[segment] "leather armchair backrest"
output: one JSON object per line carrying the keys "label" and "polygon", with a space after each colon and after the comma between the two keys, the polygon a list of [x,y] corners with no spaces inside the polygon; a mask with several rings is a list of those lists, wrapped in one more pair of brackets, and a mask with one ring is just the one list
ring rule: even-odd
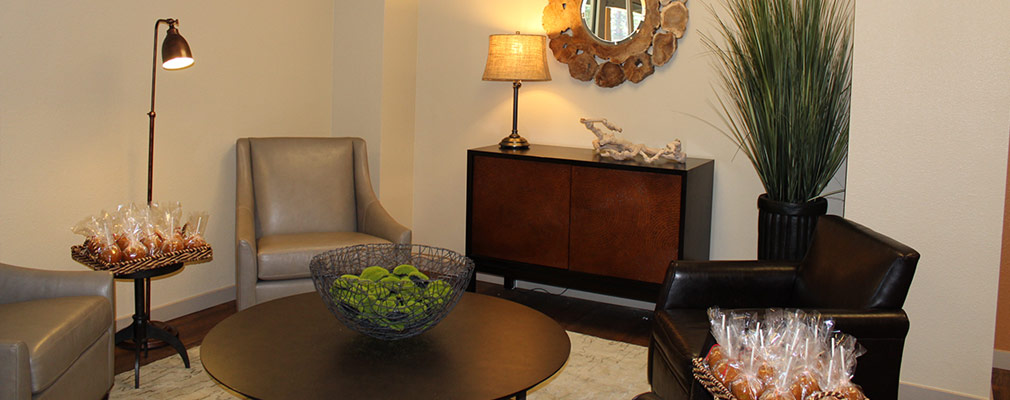
{"label": "leather armchair backrest", "polygon": [[907,295],[919,256],[915,250],[865,227],[839,217],[829,215],[819,218],[810,248],[799,268],[792,301],[796,307],[811,308],[865,309],[900,309]]}
{"label": "leather armchair backrest", "polygon": [[358,138],[320,138],[250,138],[250,157],[253,192],[255,200],[256,231],[257,237],[279,234],[321,232],[352,232],[357,230],[357,219],[355,189],[355,141],[364,142]]}

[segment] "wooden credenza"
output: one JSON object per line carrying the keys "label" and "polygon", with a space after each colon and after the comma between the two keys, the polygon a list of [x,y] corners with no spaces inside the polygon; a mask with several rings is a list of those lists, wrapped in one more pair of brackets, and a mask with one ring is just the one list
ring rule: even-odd
{"label": "wooden credenza", "polygon": [[599,157],[594,150],[533,144],[528,150],[500,150],[497,145],[468,150],[466,254],[476,262],[477,271],[503,276],[509,288],[518,279],[654,302],[670,261],[679,259],[708,260],[709,252],[714,161],[690,158],[684,163],[667,162],[654,165],[633,161],[618,161]]}

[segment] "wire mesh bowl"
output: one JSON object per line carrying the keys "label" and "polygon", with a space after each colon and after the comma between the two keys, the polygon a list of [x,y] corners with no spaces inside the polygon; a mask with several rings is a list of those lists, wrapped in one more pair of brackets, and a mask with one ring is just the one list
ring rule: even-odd
{"label": "wire mesh bowl", "polygon": [[440,322],[459,301],[474,271],[474,263],[468,258],[450,250],[421,245],[397,244],[369,244],[339,248],[316,255],[310,262],[310,270],[315,287],[330,311],[346,326],[369,336],[385,340],[396,340],[418,335]]}

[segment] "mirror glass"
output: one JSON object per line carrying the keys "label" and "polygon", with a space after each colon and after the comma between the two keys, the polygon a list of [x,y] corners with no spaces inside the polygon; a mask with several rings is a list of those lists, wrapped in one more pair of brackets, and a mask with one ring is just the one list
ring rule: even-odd
{"label": "mirror glass", "polygon": [[588,31],[601,41],[612,43],[617,43],[628,38],[633,35],[643,20],[644,16],[641,0],[583,0],[581,11],[583,22]]}

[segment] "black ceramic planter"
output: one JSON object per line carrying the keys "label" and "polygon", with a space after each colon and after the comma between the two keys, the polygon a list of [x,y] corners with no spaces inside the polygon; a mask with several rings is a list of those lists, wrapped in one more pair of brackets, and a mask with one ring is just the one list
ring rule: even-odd
{"label": "black ceramic planter", "polygon": [[801,260],[806,253],[815,229],[818,217],[827,213],[827,200],[821,197],[805,203],[790,203],[777,201],[769,199],[767,194],[761,194],[758,199],[759,220],[758,225],[758,259],[765,260]]}

